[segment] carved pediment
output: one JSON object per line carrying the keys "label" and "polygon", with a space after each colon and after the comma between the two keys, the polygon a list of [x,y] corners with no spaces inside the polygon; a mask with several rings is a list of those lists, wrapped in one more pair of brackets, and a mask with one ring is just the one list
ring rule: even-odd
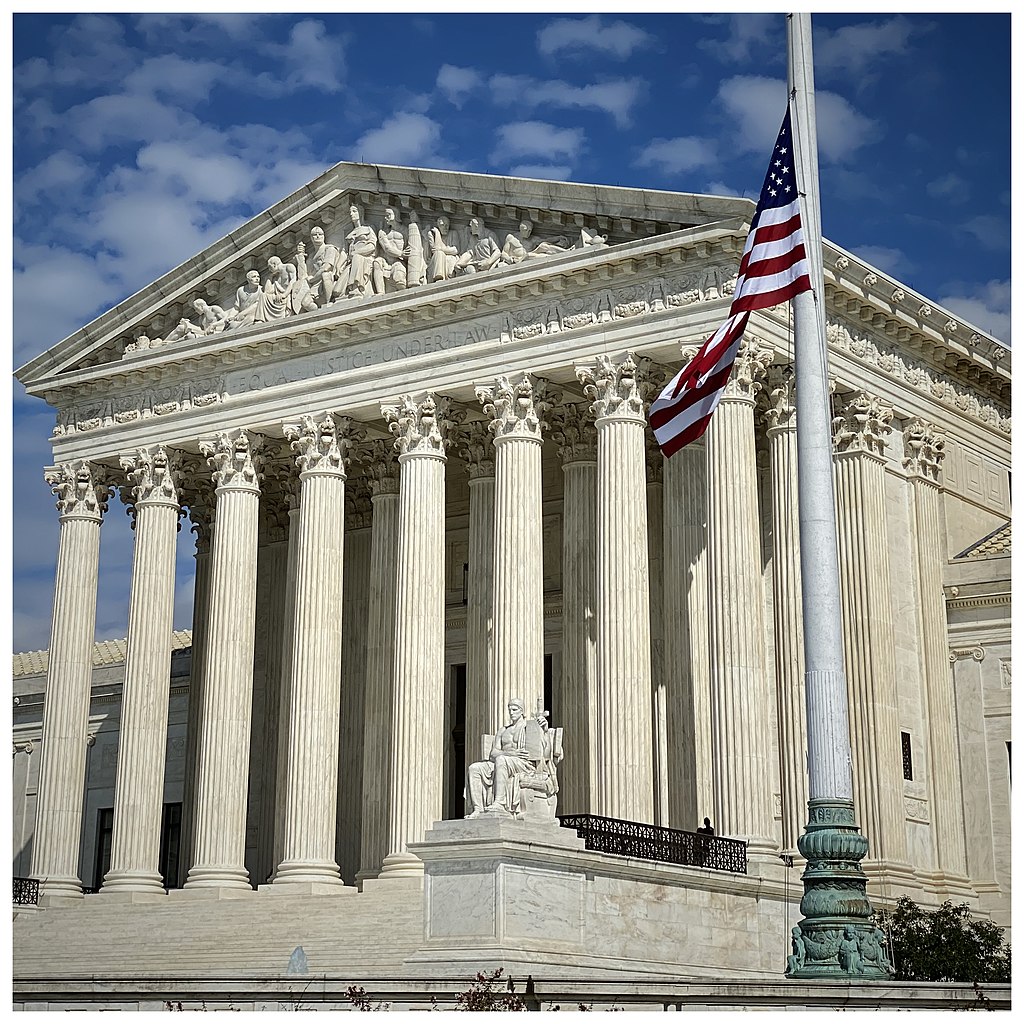
{"label": "carved pediment", "polygon": [[253,334],[317,311],[349,311],[360,301],[482,275],[491,279],[516,268],[679,230],[749,216],[751,205],[744,200],[413,169],[342,163],[22,367],[17,376],[30,387],[71,370],[122,363],[126,368],[152,349]]}

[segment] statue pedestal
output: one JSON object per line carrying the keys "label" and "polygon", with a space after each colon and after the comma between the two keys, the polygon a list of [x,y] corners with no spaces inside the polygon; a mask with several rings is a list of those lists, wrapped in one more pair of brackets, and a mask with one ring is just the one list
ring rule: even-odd
{"label": "statue pedestal", "polygon": [[436,822],[423,841],[408,847],[424,862],[424,945],[406,962],[437,963],[438,969],[451,968],[445,973],[464,974],[467,968],[495,961],[532,964],[539,952],[581,953],[584,949],[585,872],[577,857],[585,845],[573,830],[487,814],[478,818]]}

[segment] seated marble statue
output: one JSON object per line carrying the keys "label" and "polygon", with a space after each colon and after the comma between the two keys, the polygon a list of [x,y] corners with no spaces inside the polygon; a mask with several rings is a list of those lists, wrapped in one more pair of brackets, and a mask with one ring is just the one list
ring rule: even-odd
{"label": "seated marble statue", "polygon": [[262,290],[259,271],[251,270],[246,275],[246,281],[236,291],[235,306],[226,311],[228,322],[228,329],[233,329],[249,326],[253,324],[258,305],[258,300]]}
{"label": "seated marble statue", "polygon": [[346,236],[346,248],[338,269],[345,272],[343,294],[347,298],[368,296],[373,294],[372,278],[373,261],[377,251],[377,232],[371,227],[363,222],[363,212],[361,207],[354,203],[349,206],[349,215],[352,227]]}
{"label": "seated marble statue", "polygon": [[472,217],[469,222],[468,229],[469,233],[468,248],[458,256],[453,271],[458,274],[466,274],[485,271],[492,268],[499,261],[501,251],[494,233],[485,227],[480,217]]}
{"label": "seated marble statue", "polygon": [[223,308],[218,305],[211,305],[201,298],[193,301],[192,306],[200,317],[200,326],[203,334],[209,335],[223,331],[228,325],[228,318]]}
{"label": "seated marble statue", "polygon": [[436,220],[435,225],[428,231],[426,253],[427,262],[426,273],[427,281],[432,282],[449,279],[453,275],[460,253],[457,233],[451,230],[448,218],[440,215]]}
{"label": "seated marble statue", "polygon": [[268,261],[269,274],[262,290],[257,297],[254,322],[258,323],[281,319],[300,311],[297,293],[297,271],[294,264],[284,262],[276,255],[270,257]]}
{"label": "seated marble statue", "polygon": [[304,243],[300,242],[297,247],[296,264],[299,278],[305,282],[308,298],[303,303],[303,311],[326,306],[341,296],[341,286],[338,268],[343,256],[337,246],[326,242],[323,228],[315,224],[310,233],[313,250],[312,255],[307,256]]}
{"label": "seated marble statue", "polygon": [[509,723],[495,735],[488,759],[470,765],[467,774],[467,819],[488,815],[539,820],[555,823],[554,809],[558,788],[556,766],[562,759],[561,729],[550,730],[544,711],[539,709],[534,718],[525,719],[525,704],[517,697],[508,702]]}

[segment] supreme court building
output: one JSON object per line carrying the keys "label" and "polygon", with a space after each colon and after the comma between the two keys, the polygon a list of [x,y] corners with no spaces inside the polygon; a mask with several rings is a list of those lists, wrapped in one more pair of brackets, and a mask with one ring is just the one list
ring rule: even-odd
{"label": "supreme court building", "polygon": [[[297,962],[329,976],[412,977],[429,952],[482,940],[578,971],[781,980],[799,896],[807,791],[790,307],[754,312],[729,384],[705,438],[665,461],[644,419],[649,400],[726,316],[753,205],[745,200],[344,162],[20,368],[16,377],[56,410],[52,465],[44,469],[61,517],[51,649],[14,657],[14,874],[39,881],[39,906],[14,920],[15,1000],[28,1009],[94,999],[96,977],[133,1007],[147,1001],[139,976],[212,977],[280,977]],[[835,482],[856,815],[870,848],[863,865],[876,906],[905,894],[930,907],[949,899],[1010,926],[1010,349],[829,241],[824,244],[825,300],[834,410]],[[441,932],[423,844],[435,822],[463,817],[465,770],[504,721],[510,697],[544,708],[564,736],[557,811],[693,831],[707,815],[719,836],[745,841],[746,872],[733,874],[552,847],[555,868],[525,859],[534,919],[581,862],[573,911],[540,937],[505,920]],[[99,542],[105,518],[128,513],[135,531],[127,639],[94,641]],[[195,533],[195,603],[191,632],[172,631],[176,536]],[[655,903],[665,931],[693,929],[693,947],[658,945]],[[463,862],[453,839],[444,870]]]}

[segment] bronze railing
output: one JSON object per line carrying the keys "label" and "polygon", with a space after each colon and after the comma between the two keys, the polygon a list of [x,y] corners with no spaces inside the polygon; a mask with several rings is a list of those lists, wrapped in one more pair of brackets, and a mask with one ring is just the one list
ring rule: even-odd
{"label": "bronze railing", "polygon": [[34,905],[38,903],[39,883],[37,879],[18,877],[13,877],[13,905]]}
{"label": "bronze railing", "polygon": [[742,840],[713,836],[596,815],[585,814],[581,815],[559,815],[561,826],[574,829],[585,842],[586,849],[597,852],[745,874],[747,870],[746,843]]}

